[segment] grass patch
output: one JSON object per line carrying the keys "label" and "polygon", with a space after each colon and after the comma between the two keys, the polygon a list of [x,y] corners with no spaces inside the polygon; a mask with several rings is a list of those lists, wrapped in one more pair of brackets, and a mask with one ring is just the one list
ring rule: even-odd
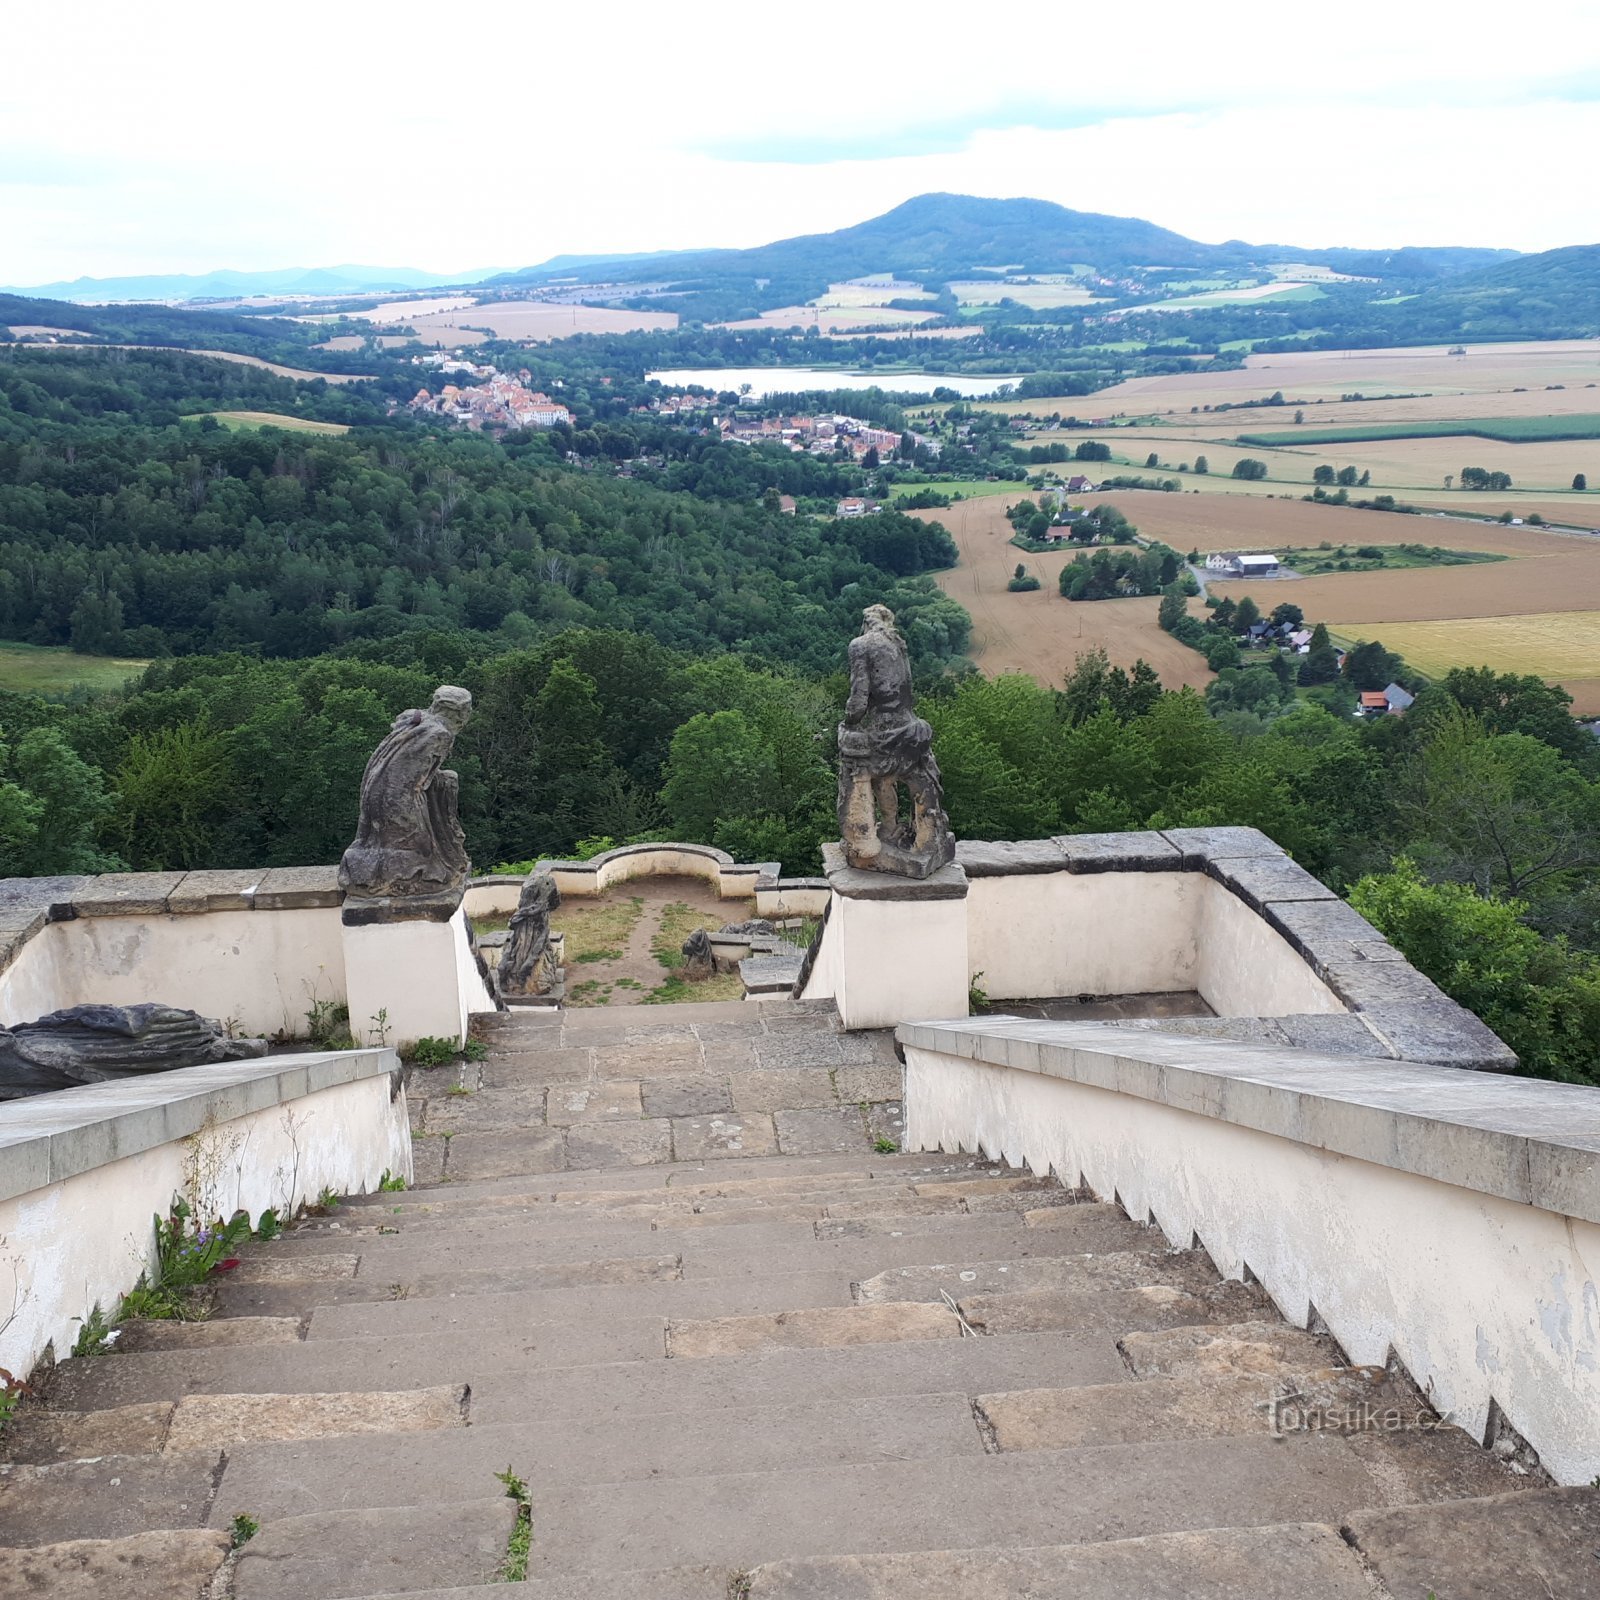
{"label": "grass patch", "polygon": [[1480,564],[1508,560],[1506,554],[1465,551],[1416,544],[1376,546],[1363,544],[1310,548],[1289,548],[1283,552],[1284,563],[1303,575],[1336,575],[1342,573]]}
{"label": "grass patch", "polygon": [[526,1580],[531,1546],[531,1500],[528,1485],[509,1467],[494,1476],[504,1487],[506,1496],[514,1501],[516,1506],[516,1521],[508,1540],[507,1551],[494,1581],[503,1583],[522,1582]]}
{"label": "grass patch", "polygon": [[577,963],[616,959],[625,948],[642,913],[644,902],[641,897],[629,896],[613,900],[603,899],[574,906],[570,911],[564,904],[555,920],[555,929],[565,935],[565,960]]}
{"label": "grass patch", "polygon": [[697,911],[683,902],[671,902],[663,908],[660,923],[652,941],[652,952],[663,967],[673,973],[683,965],[681,945],[694,930],[702,928],[713,933],[722,927],[726,919],[722,914]]}
{"label": "grass patch", "polygon": [[646,993],[641,1003],[653,1005],[742,999],[744,994],[743,982],[736,973],[715,975],[698,983],[688,982],[676,974],[670,976],[660,985]]}
{"label": "grass patch", "polygon": [[1483,418],[1428,421],[1400,424],[1354,425],[1342,428],[1310,428],[1302,426],[1287,430],[1238,435],[1238,443],[1270,447],[1282,446],[1336,444],[1444,437],[1476,437],[1503,443],[1549,442],[1600,439],[1600,414],[1576,414],[1564,416]]}
{"label": "grass patch", "polygon": [[20,643],[0,642],[0,688],[30,693],[65,693],[78,687],[98,691],[121,689],[130,679],[140,676],[149,664],[146,660],[77,654],[64,647],[45,647]]}
{"label": "grass patch", "polygon": [[949,496],[952,500],[994,496],[1000,494],[1025,492],[1026,486],[1020,483],[982,480],[937,479],[925,482],[902,482],[894,484],[889,491],[890,502],[896,502],[920,492],[931,491]]}
{"label": "grass patch", "polygon": [[191,414],[181,420],[197,421],[204,416],[211,416],[222,426],[231,430],[271,427],[329,435],[341,435],[350,431],[348,425],[259,411],[215,411]]}

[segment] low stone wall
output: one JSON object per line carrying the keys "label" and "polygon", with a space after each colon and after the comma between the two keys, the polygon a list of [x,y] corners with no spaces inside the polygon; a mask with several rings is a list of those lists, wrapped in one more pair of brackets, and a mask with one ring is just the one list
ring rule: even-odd
{"label": "low stone wall", "polygon": [[285,1056],[204,1066],[75,1088],[0,1105],[0,1324],[0,1366],[19,1376],[28,1373],[52,1345],[57,1358],[69,1354],[82,1319],[98,1303],[108,1315],[145,1270],[154,1247],[153,1218],[182,1195],[204,1220],[245,1210],[254,1224],[268,1207],[286,1216],[326,1188],[342,1194],[375,1190],[384,1172],[409,1180],[412,1174],[409,1124],[398,1059],[390,1049]]}
{"label": "low stone wall", "polygon": [[899,1028],[906,1061],[906,1149],[977,1152],[1054,1173],[1157,1223],[1175,1248],[1201,1242],[1225,1277],[1253,1276],[1296,1326],[1320,1317],[1353,1363],[1383,1365],[1393,1352],[1442,1413],[1480,1439],[1488,1437],[1498,1410],[1560,1483],[1585,1485],[1600,1472],[1600,1124],[1600,1090],[1467,1071],[1158,1035],[1113,1027],[994,1017]]}
{"label": "low stone wall", "polygon": [[638,877],[673,876],[697,877],[706,880],[721,898],[753,899],[760,883],[776,883],[781,869],[777,863],[739,864],[726,852],[710,846],[676,842],[663,842],[617,847],[585,861],[539,860],[536,870],[551,872],[562,895],[596,896],[617,884]]}

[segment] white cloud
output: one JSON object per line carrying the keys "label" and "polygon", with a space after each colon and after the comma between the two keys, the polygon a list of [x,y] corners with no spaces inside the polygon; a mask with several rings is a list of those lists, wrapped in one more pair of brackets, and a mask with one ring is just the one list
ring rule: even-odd
{"label": "white cloud", "polygon": [[1589,0],[1523,0],[1515,24],[1477,0],[1440,12],[1419,0],[1349,0],[1335,13],[1246,0],[1219,9],[1152,0],[1113,28],[1062,7],[1015,12],[989,37],[970,7],[936,6],[843,27],[827,13],[613,3],[601,9],[492,0],[451,16],[431,4],[291,0],[267,12],[168,0],[159,8],[93,2],[8,18],[8,68],[0,92],[0,282],[95,274],[362,261],[443,269],[526,264],[557,252],[741,244],[846,225],[929,188],[1039,196],[1082,208],[1140,216],[1197,236],[1313,244],[1500,243],[1533,249],[1600,238],[1600,215],[1563,157],[1600,146],[1600,39]]}

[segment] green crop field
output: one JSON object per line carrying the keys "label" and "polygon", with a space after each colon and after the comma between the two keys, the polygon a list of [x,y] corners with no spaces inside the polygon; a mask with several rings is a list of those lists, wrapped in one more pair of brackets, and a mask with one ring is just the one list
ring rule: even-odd
{"label": "green crop field", "polygon": [[209,415],[224,427],[232,429],[246,429],[272,427],[288,430],[337,435],[349,432],[349,425],[273,413],[249,411],[217,411],[186,416],[182,419],[188,421]]}
{"label": "green crop field", "polygon": [[1525,443],[1600,439],[1600,414],[1575,414],[1560,416],[1540,416],[1442,420],[1326,429],[1300,427],[1266,433],[1239,434],[1240,443],[1268,447],[1351,443],[1420,438],[1474,436],[1505,443]]}
{"label": "green crop field", "polygon": [[64,647],[43,647],[11,642],[0,643],[0,689],[37,693],[64,693],[79,686],[97,690],[120,688],[125,681],[142,674],[148,661],[77,654]]}

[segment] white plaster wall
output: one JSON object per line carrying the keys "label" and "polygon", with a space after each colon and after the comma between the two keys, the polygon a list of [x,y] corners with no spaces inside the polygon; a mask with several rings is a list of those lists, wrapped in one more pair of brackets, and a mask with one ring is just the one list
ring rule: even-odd
{"label": "white plaster wall", "polygon": [[1272,1016],[1346,1009],[1285,940],[1228,889],[1199,872],[1114,872],[1090,874],[1058,873],[973,878],[968,895],[969,963],[988,995],[998,1000],[1093,994],[1132,994],[1174,990],[1197,990],[1219,1016]]}
{"label": "white plaster wall", "polygon": [[154,1001],[187,1008],[231,1025],[239,1034],[276,1036],[303,1034],[311,999],[344,1001],[347,987],[338,907],[74,919],[50,924],[30,941],[0,980],[0,1024],[28,1021],[63,1006],[94,1003],[125,1005]]}
{"label": "white plaster wall", "polygon": [[463,904],[468,916],[475,920],[496,917],[509,917],[516,909],[525,879],[508,877],[492,884],[470,885],[465,892]]}
{"label": "white plaster wall", "polygon": [[1073,874],[1059,873],[972,878],[968,894],[969,962],[972,973],[982,972],[981,986],[995,1000],[1088,994],[1125,994],[1196,988],[1199,901],[1209,881],[1199,874],[1172,872]]}
{"label": "white plaster wall", "polygon": [[721,880],[722,864],[715,859],[699,852],[665,847],[658,850],[645,850],[617,857],[600,865],[597,876],[598,893],[614,885],[637,877],[658,876],[691,876],[706,880],[716,887],[720,896],[724,892]]}
{"label": "white plaster wall", "polygon": [[351,1029],[358,1042],[376,1041],[377,1019],[382,1014],[383,1042],[403,1048],[426,1036],[463,1041],[470,1012],[495,1009],[472,960],[466,934],[464,909],[458,908],[448,923],[420,919],[343,928]]}
{"label": "white plaster wall", "polygon": [[[833,994],[843,1026],[848,1029],[888,1028],[906,1020],[946,1020],[968,1016],[969,974],[967,964],[968,932],[966,899],[910,901],[874,901],[840,895],[831,909],[828,934],[838,936]],[[808,984],[807,996],[823,992]]]}
{"label": "white plaster wall", "polygon": [[1313,1304],[1353,1363],[1382,1364],[1391,1348],[1440,1409],[1476,1438],[1485,1436],[1491,1396],[1560,1483],[1588,1484],[1600,1468],[1600,1227],[1100,1088],[907,1048],[907,1150],[977,1151],[1087,1184],[1104,1199],[1116,1195],[1134,1218],[1153,1217],[1174,1246],[1188,1246],[1197,1235],[1225,1277],[1239,1278],[1247,1265],[1289,1320],[1304,1327]]}
{"label": "white plaster wall", "polygon": [[783,888],[774,885],[757,888],[754,898],[754,916],[770,918],[803,916],[819,917],[826,911],[831,895],[830,888]]}
{"label": "white plaster wall", "polygon": [[838,911],[834,909],[823,929],[822,942],[803,989],[799,998],[816,999],[836,998],[839,980],[841,947],[842,943],[840,928],[837,924]]}
{"label": "white plaster wall", "polygon": [[1217,1015],[1270,1017],[1312,1013],[1345,1013],[1346,1007],[1293,948],[1245,902],[1208,876],[1199,878],[1203,888],[1198,905],[1196,988]]}
{"label": "white plaster wall", "polygon": [[391,1098],[391,1076],[383,1074],[319,1091],[206,1129],[189,1141],[173,1141],[0,1203],[0,1320],[15,1306],[17,1316],[0,1335],[0,1365],[18,1375],[29,1373],[52,1342],[58,1359],[69,1355],[82,1317],[97,1303],[110,1316],[120,1296],[134,1287],[153,1250],[153,1218],[187,1190],[196,1167],[215,1170],[206,1209],[226,1217],[243,1208],[255,1223],[269,1206],[286,1216],[327,1187],[343,1195],[375,1190],[384,1171],[411,1180],[413,1159],[404,1091]]}

